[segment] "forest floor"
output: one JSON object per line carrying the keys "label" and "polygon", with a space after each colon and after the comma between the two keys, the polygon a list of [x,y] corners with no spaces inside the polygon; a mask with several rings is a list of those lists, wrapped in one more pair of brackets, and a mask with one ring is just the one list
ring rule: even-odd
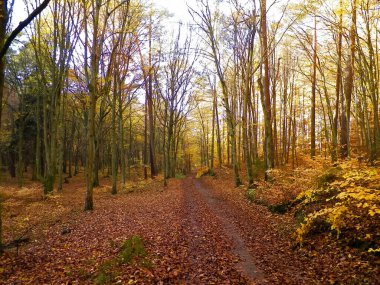
{"label": "forest floor", "polygon": [[101,181],[102,186],[95,189],[94,203],[95,211],[83,212],[85,186],[82,177],[73,178],[61,194],[54,194],[43,200],[41,187],[36,184],[30,184],[20,190],[9,185],[0,187],[0,191],[5,196],[4,211],[4,231],[6,243],[17,239],[26,241],[7,249],[0,261],[0,284],[223,284],[380,284],[380,272],[378,259],[367,261],[354,249],[340,249],[333,244],[321,242],[311,247],[296,247],[293,235],[296,224],[291,214],[280,215],[271,213],[265,206],[252,203],[245,197],[245,188],[235,188],[230,173],[221,170],[215,178],[207,176],[197,179],[191,176],[180,179],[171,179],[168,186],[164,188],[160,179],[136,182],[126,193],[110,195],[110,182],[107,178]]}

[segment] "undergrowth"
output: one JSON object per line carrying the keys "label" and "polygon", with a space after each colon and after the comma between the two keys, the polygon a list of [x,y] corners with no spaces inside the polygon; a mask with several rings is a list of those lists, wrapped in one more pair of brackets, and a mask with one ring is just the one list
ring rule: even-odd
{"label": "undergrowth", "polygon": [[203,167],[201,168],[197,171],[196,178],[199,178],[206,175],[213,176],[217,175],[216,174],[214,170],[208,167]]}
{"label": "undergrowth", "polygon": [[186,178],[186,175],[185,174],[180,172],[181,173],[176,173],[175,178],[178,179],[182,179]]}
{"label": "undergrowth", "polygon": [[369,252],[376,254],[380,254],[380,176],[379,169],[366,166],[359,167],[356,162],[348,161],[336,167],[332,167],[325,170],[316,180],[314,188],[302,192],[297,198],[303,200],[297,207],[296,215],[303,218],[296,232],[296,240],[301,245],[309,239],[312,235],[324,233],[328,233],[335,238],[347,245],[360,248]]}

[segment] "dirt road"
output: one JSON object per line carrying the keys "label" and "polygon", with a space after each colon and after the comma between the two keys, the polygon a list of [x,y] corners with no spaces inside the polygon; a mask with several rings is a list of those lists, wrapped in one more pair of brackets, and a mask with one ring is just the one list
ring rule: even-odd
{"label": "dirt road", "polygon": [[[0,261],[0,284],[93,284],[96,279],[98,284],[276,284],[327,284],[329,278],[337,284],[345,278],[335,269],[341,257],[328,256],[322,260],[315,258],[312,251],[294,251],[289,243],[291,230],[284,225],[290,224],[285,216],[274,216],[264,207],[249,203],[244,196],[244,190],[231,187],[232,183],[209,177],[198,179],[189,177],[170,180],[168,188],[164,188],[160,182],[153,182],[142,191],[112,195],[106,180],[103,184],[103,188],[95,189],[95,210],[89,213],[81,211],[85,188],[77,186],[65,189],[63,194],[43,201],[25,198],[28,203],[18,203],[15,198],[11,204],[6,204],[6,211],[10,216],[5,219],[8,230],[11,223],[15,224],[15,219],[23,220],[27,217],[36,225],[29,234],[30,242],[20,247],[18,255],[15,250],[9,250]],[[137,261],[127,264],[112,262],[119,256],[123,242],[132,236],[139,236],[143,240],[150,266],[143,266]],[[106,276],[98,283],[101,273]],[[107,264],[113,264],[105,270]],[[11,206],[20,204],[22,207]]]}
{"label": "dirt road", "polygon": [[[215,189],[212,184],[190,177],[183,181],[183,192],[184,200],[186,221],[191,218],[190,227],[185,222],[183,226],[194,230],[186,235],[191,239],[213,226],[208,232],[203,241],[196,240],[195,243],[202,243],[193,248],[212,248],[214,243],[229,244],[224,250],[229,256],[233,255],[233,262],[227,265],[232,271],[236,270],[243,278],[242,284],[312,284],[312,279],[307,277],[301,261],[294,260],[293,256],[283,252],[283,240],[277,235],[282,235],[275,228],[271,221],[271,216],[265,208],[257,205],[253,206],[248,203],[245,197],[240,195],[243,191],[236,189],[231,189],[236,193],[228,191],[228,184]],[[206,264],[205,255],[201,253],[206,250],[197,251],[199,260]],[[232,279],[219,279],[218,282],[230,282],[235,285],[239,283]],[[212,276],[216,271],[209,271],[208,275]],[[218,237],[213,236],[212,232],[218,232]],[[212,249],[217,254],[222,254],[216,250]],[[219,185],[224,183],[218,180]],[[208,182],[213,180],[209,177]]]}

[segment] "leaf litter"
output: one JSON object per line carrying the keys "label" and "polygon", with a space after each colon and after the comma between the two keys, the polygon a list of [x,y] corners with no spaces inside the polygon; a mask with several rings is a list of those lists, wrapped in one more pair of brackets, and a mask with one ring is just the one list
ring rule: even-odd
{"label": "leaf litter", "polygon": [[[327,284],[353,283],[376,284],[379,278],[376,271],[368,269],[368,263],[353,262],[355,255],[346,258],[344,254],[325,247],[318,252],[310,248],[295,249],[291,235],[294,230],[293,218],[288,215],[274,215],[263,206],[250,203],[246,198],[242,189],[233,187],[231,176],[221,174],[218,179],[203,176],[199,181],[191,177],[170,180],[169,186],[164,188],[160,179],[141,183],[139,191],[110,195],[108,179],[102,182],[104,186],[95,190],[95,210],[91,212],[82,212],[85,185],[79,179],[69,184],[62,194],[43,200],[38,198],[37,192],[27,195],[28,203],[22,203],[25,196],[8,199],[5,203],[6,242],[15,238],[28,226],[20,222],[28,218],[32,226],[28,233],[31,242],[21,246],[18,252],[9,248],[0,261],[0,284],[92,284],[96,282],[106,284]],[[114,262],[120,256],[124,243],[132,237],[140,237],[144,248],[144,263],[134,258],[129,262]],[[19,199],[22,207],[15,205],[14,199]],[[101,273],[106,275],[99,279]]]}

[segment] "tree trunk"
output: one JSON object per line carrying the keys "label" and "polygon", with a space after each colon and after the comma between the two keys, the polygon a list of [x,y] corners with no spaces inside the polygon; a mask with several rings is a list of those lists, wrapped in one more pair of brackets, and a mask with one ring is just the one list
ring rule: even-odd
{"label": "tree trunk", "polygon": [[[339,16],[338,32],[337,39],[337,65],[336,88],[336,94],[335,113],[333,121],[332,132],[332,151],[331,158],[334,163],[337,160],[339,155],[338,142],[338,126],[339,108],[339,104],[341,93],[342,71],[341,62],[342,64],[342,11]],[[339,1],[341,10],[343,6],[342,0]]]}
{"label": "tree trunk", "polygon": [[61,98],[62,102],[61,106],[61,110],[59,110],[59,126],[58,130],[59,144],[58,156],[59,154],[58,163],[58,181],[57,190],[58,192],[62,192],[63,184],[63,164],[65,163],[64,158],[64,150],[65,152],[64,145],[65,140],[64,135],[64,128],[65,128],[64,124],[65,104],[65,97],[67,96],[65,96]]}
{"label": "tree trunk", "polygon": [[273,137],[273,157],[274,155],[273,162],[274,160],[273,167],[274,167],[278,166],[279,162],[278,157],[278,144],[277,123],[277,96],[276,89],[278,73],[277,69],[278,70],[280,66],[280,58],[278,61],[278,67],[276,70],[275,52],[273,55],[273,63],[272,61],[273,67],[273,71],[272,92],[272,100],[271,98],[272,104],[273,115],[272,117],[273,125],[272,123]]}
{"label": "tree trunk", "polygon": [[147,103],[149,122],[149,155],[151,171],[151,178],[153,179],[157,174],[155,158],[155,131],[154,126],[153,103],[153,78],[152,55],[152,24],[150,21],[149,32],[149,63],[148,86]]}
{"label": "tree trunk", "polygon": [[121,170],[121,185],[123,193],[125,191],[126,177],[126,161],[125,157],[124,138],[124,129],[123,118],[122,97],[121,87],[121,83],[119,80],[118,84],[119,102],[119,141],[120,150]]}
{"label": "tree trunk", "polygon": [[[18,187],[21,188],[23,185],[23,176],[24,168],[23,149],[23,144],[24,146],[23,140],[24,120],[23,107],[22,106],[20,112],[21,112],[19,129],[18,131],[17,150],[18,155],[17,168],[16,174]],[[22,101],[20,105],[23,105]],[[20,100],[23,101],[23,99]]]}
{"label": "tree trunk", "polygon": [[244,158],[246,166],[247,177],[247,181],[248,183],[247,187],[249,190],[252,186],[253,182],[253,171],[251,158],[250,147],[248,139],[248,129],[247,125],[248,121],[248,102],[249,102],[251,98],[250,97],[251,92],[250,87],[250,74],[247,74],[245,90],[244,94],[243,111],[242,119],[243,135],[243,143],[244,153],[245,157]]}
{"label": "tree trunk", "polygon": [[[93,187],[98,187],[100,184],[99,178],[100,160],[100,139],[96,132],[95,131],[94,138],[94,157],[93,178]],[[99,128],[98,133],[102,133],[102,131],[99,126]],[[99,125],[101,125],[101,122],[99,122]]]}
{"label": "tree trunk", "polygon": [[317,57],[317,22],[316,17],[315,15],[314,24],[314,37],[313,58],[313,65],[312,84],[312,88],[311,109],[311,158],[314,158],[316,154],[316,128],[315,124],[316,108],[316,79]]}
{"label": "tree trunk", "polygon": [[221,168],[223,163],[222,156],[221,136],[218,110],[218,106],[216,90],[213,91],[214,95],[214,103],[213,103],[215,111],[216,132],[217,146],[218,159],[219,167]]}
{"label": "tree trunk", "polygon": [[[96,104],[97,98],[95,92],[90,92],[90,109],[88,123],[88,130],[87,163],[87,188],[85,201],[85,205],[84,210],[93,210],[93,204],[94,170],[94,161],[95,155],[94,151],[95,143],[95,124]],[[96,82],[93,83],[96,84]]]}
{"label": "tree trunk", "polygon": [[[269,64],[268,42],[267,37],[266,0],[260,0],[261,22],[260,20],[261,28],[261,54],[264,70],[263,78],[259,78],[259,84],[262,104],[264,116],[265,138],[264,137],[265,168],[266,170],[274,168],[273,140],[272,129],[271,99],[270,94]],[[267,173],[266,171],[265,178],[268,179]]]}
{"label": "tree trunk", "polygon": [[341,127],[341,141],[340,139],[341,147],[340,155],[343,160],[349,156],[349,148],[350,126],[351,104],[354,85],[354,71],[355,51],[356,29],[356,14],[357,0],[352,0],[352,15],[350,32],[349,36],[350,44],[350,53],[347,61],[346,68],[346,74],[344,82],[344,96],[345,102],[342,102]]}
{"label": "tree trunk", "polygon": [[216,113],[214,101],[213,99],[212,116],[212,126],[211,143],[211,164],[210,162],[211,169],[214,169],[214,163],[215,141],[215,118],[216,116],[215,111]]}
{"label": "tree trunk", "polygon": [[116,130],[116,112],[117,94],[116,73],[114,76],[114,82],[112,98],[112,106],[111,104],[112,112],[112,127],[111,132],[112,130],[111,141],[111,145],[112,151],[111,149],[112,157],[111,161],[112,167],[112,186],[111,193],[113,194],[117,194],[117,170],[118,166],[117,159],[117,144],[116,135],[117,137]]}
{"label": "tree trunk", "polygon": [[143,156],[143,163],[144,177],[145,181],[148,177],[147,166],[148,162],[147,159],[147,155],[148,145],[147,147],[148,141],[147,135],[148,123],[147,104],[147,100],[145,100],[144,113],[144,137]]}

